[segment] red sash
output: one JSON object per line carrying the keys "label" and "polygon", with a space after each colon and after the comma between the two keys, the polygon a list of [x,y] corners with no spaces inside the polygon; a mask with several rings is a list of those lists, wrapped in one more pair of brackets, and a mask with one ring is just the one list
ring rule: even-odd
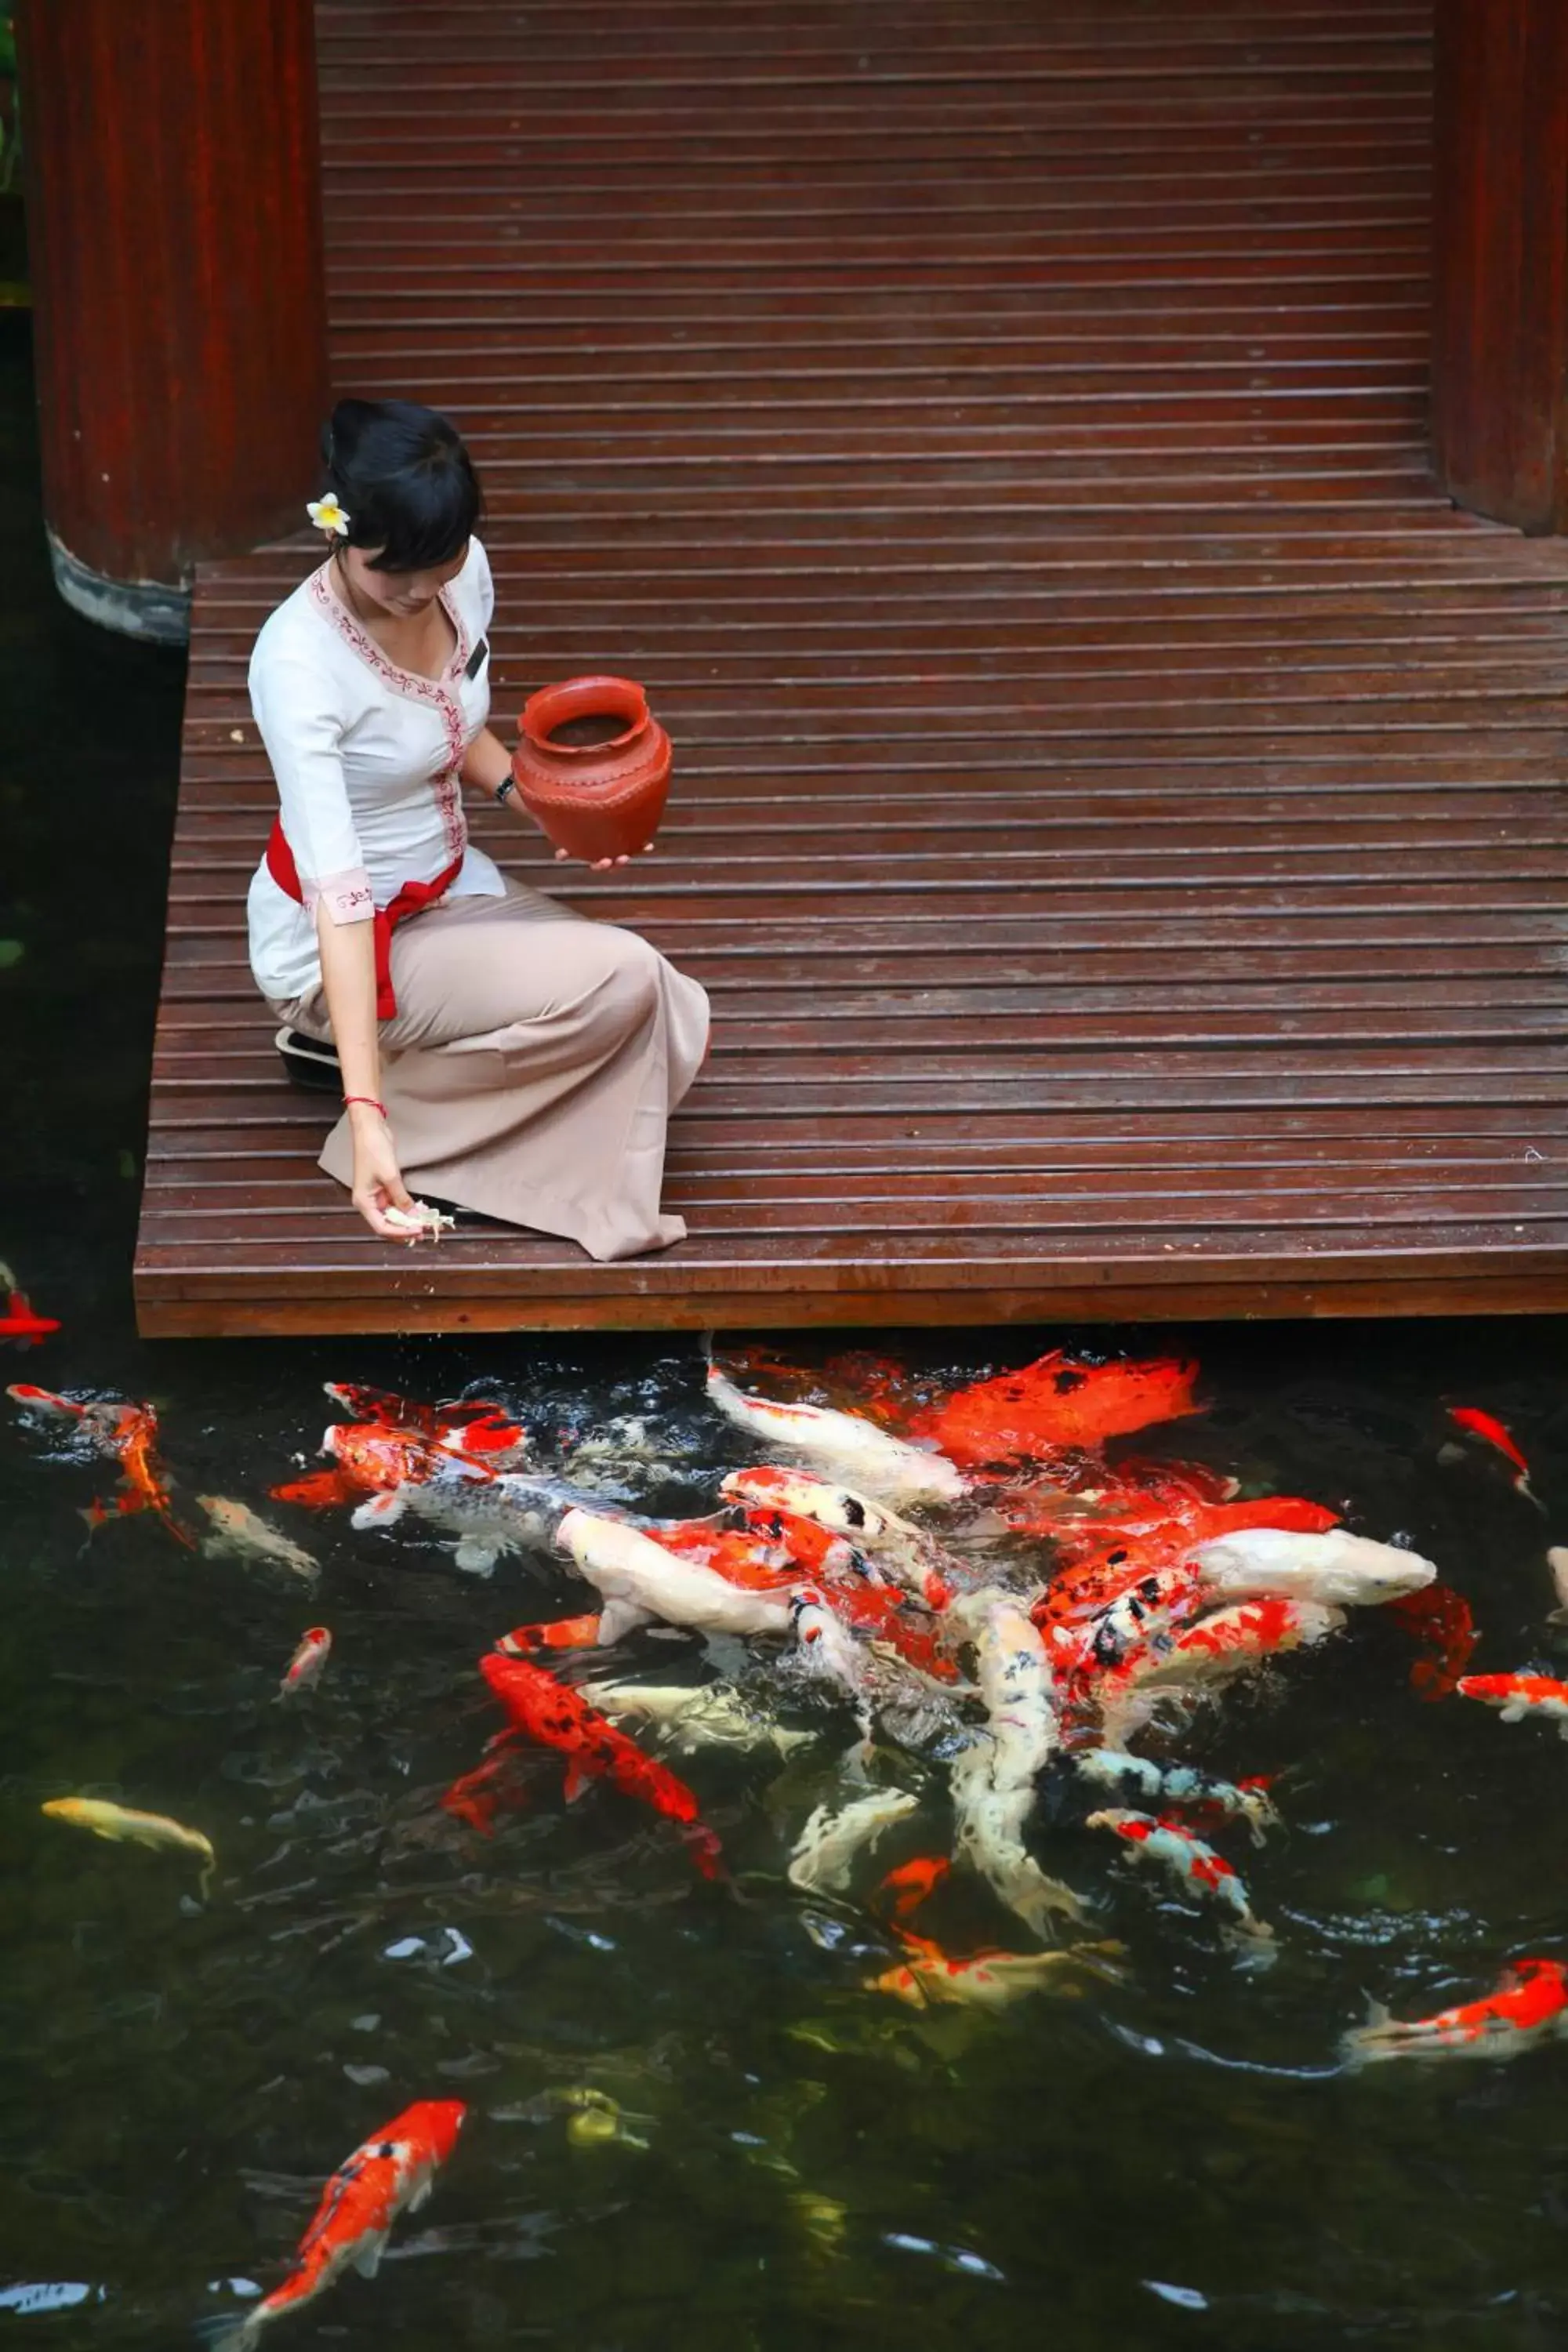
{"label": "red sash", "polygon": [[[429,884],[412,882],[404,885],[385,908],[374,910],[373,924],[377,1020],[384,1022],[395,1017],[397,1008],[389,966],[392,931],[404,920],[418,913],[443,897],[459,874],[464,859],[461,855]],[[305,901],[293,856],[283,833],[280,818],[275,819],[264,858],[269,873],[281,890],[301,906]]]}

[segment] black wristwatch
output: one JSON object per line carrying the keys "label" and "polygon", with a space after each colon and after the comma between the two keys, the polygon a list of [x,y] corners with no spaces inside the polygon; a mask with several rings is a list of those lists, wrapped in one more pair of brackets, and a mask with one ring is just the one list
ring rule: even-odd
{"label": "black wristwatch", "polygon": [[510,774],[495,789],[493,797],[498,804],[503,804],[508,797],[515,790],[515,779]]}

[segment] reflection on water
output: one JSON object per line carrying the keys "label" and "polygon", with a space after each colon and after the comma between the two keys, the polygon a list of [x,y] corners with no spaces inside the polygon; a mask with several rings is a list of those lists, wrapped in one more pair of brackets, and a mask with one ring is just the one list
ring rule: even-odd
{"label": "reflection on water", "polygon": [[[317,1468],[329,1378],[434,1397],[497,1395],[525,1422],[536,1455],[626,1509],[671,1518],[710,1509],[722,1471],[763,1455],[710,1410],[695,1349],[639,1341],[139,1346],[126,1297],[180,688],[178,662],[116,644],[57,604],[29,498],[26,352],[3,349],[1,708],[20,717],[5,767],[0,936],[23,949],[0,970],[8,1078],[0,1252],[62,1332],[36,1353],[3,1357],[5,1380],[157,1405],[175,1516],[205,1530],[204,1495],[262,1512],[319,1567],[185,1549],[151,1512],[84,1524],[119,1474],[61,1425],[1,1419],[0,1860],[7,1893],[0,1991],[0,2325],[58,2347],[166,2346],[278,2282],[331,2168],[412,2097],[461,2097],[471,2120],[429,2207],[404,2222],[374,2284],[350,2277],[278,2339],[360,2345],[796,2346],[1309,2347],[1381,2343],[1544,2352],[1564,2327],[1568,2050],[1547,2046],[1516,2062],[1341,2070],[1337,2044],[1375,1996],[1406,2017],[1486,1991],[1513,1953],[1568,1957],[1559,1862],[1568,1754],[1551,1729],[1413,1689],[1411,1634],[1374,1614],[1224,1698],[1180,1750],[1230,1780],[1268,1772],[1286,1826],[1262,1846],[1216,1829],[1279,1939],[1272,1969],[1241,1969],[1209,1915],[1081,1827],[1082,1796],[1048,1776],[1028,1835],[1127,1956],[1125,1977],[1004,2009],[917,2011],[864,1987],[904,1954],[863,1899],[881,1871],[942,1847],[950,1824],[942,1758],[910,1762],[922,1804],[841,1896],[801,1894],[784,1874],[793,1840],[858,1735],[852,1708],[802,1690],[784,1712],[809,1742],[670,1754],[726,1849],[731,1880],[709,1885],[658,1816],[600,1787],[566,1805],[559,1760],[537,1750],[488,1841],[440,1807],[498,1723],[475,1660],[505,1626],[583,1605],[581,1589],[531,1549],[501,1558],[488,1581],[456,1567],[449,1532],[414,1514],[382,1530],[268,1497]],[[1195,1343],[1206,1412],[1110,1451],[1206,1463],[1253,1493],[1302,1495],[1430,1556],[1475,1609],[1484,1669],[1568,1662],[1543,1549],[1568,1528],[1568,1441],[1556,1325],[1137,1334],[1138,1351]],[[208,1903],[192,1856],[100,1841],[39,1814],[68,1790],[166,1814],[211,1838],[218,1862]],[[953,1383],[1087,1334],[967,1334],[917,1339],[894,1352]],[[1452,1444],[1446,1402],[1489,1408],[1528,1454],[1539,1511],[1483,1444]],[[981,1887],[940,1889],[944,1936],[1023,1946]],[[638,1634],[616,1661],[664,1683],[693,1672],[697,1645]],[[317,1689],[283,1705],[278,1682],[309,1624],[335,1637]],[[840,1342],[778,1350],[814,1374]]]}

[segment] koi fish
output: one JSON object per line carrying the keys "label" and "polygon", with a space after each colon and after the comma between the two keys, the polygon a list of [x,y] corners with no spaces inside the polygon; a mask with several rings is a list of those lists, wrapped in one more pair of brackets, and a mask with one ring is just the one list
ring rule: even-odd
{"label": "koi fish", "polygon": [[868,1701],[871,1676],[868,1658],[820,1592],[810,1591],[797,1593],[792,1603],[792,1622],[800,1654],[811,1675],[837,1684],[849,1696],[861,1715],[863,1736],[869,1738]]}
{"label": "koi fish", "polygon": [[1382,2004],[1371,2002],[1368,2024],[1345,2035],[1341,2045],[1347,2063],[1353,2066],[1395,2058],[1476,2057],[1504,2060],[1568,2031],[1568,1968],[1557,1960],[1523,1957],[1508,1965],[1493,1994],[1415,2021],[1396,2021]]}
{"label": "koi fish", "polygon": [[350,1522],[357,1531],[390,1528],[410,1513],[455,1537],[454,1563],[464,1572],[488,1578],[501,1556],[546,1546],[571,1496],[552,1483],[494,1468],[489,1459],[376,1425],[349,1424],[328,1428],[323,1449],[334,1454],[347,1477],[370,1494],[358,1499]]}
{"label": "koi fish", "polygon": [[5,1294],[5,1307],[0,1313],[0,1342],[9,1342],[23,1349],[37,1345],[60,1328],[59,1321],[35,1314],[27,1298],[17,1286],[9,1268],[0,1263],[0,1288]]}
{"label": "koi fish", "polygon": [[395,2221],[403,2211],[417,2211],[431,2192],[436,2173],[451,2155],[467,2112],[459,2101],[422,2101],[413,2104],[362,2143],[327,2182],[288,2277],[240,2320],[214,2338],[218,2352],[247,2352],[268,2324],[301,2309],[331,2286],[351,2265],[367,2278],[374,2277]]}
{"label": "koi fish", "polygon": [[90,1530],[115,1518],[149,1509],[184,1549],[195,1549],[195,1538],[174,1516],[167,1482],[155,1457],[159,1423],[153,1405],[92,1401],[84,1404],[26,1383],[9,1386],[6,1393],[27,1411],[74,1422],[99,1453],[119,1463],[123,1491],[111,1507],[100,1500],[82,1513]]}
{"label": "koi fish", "polygon": [[1098,1612],[1144,1577],[1183,1564],[1198,1545],[1229,1535],[1263,1528],[1299,1533],[1323,1533],[1338,1525],[1334,1512],[1299,1498],[1273,1497],[1245,1503],[1187,1502],[1170,1514],[1148,1518],[1124,1516],[1110,1537],[1096,1534],[1090,1545],[1085,1532],[1098,1528],[1098,1519],[1079,1528],[1061,1524],[1049,1530],[1062,1565],[1036,1610],[1037,1622],[1073,1622]]}
{"label": "koi fish", "polygon": [[1319,1643],[1345,1625],[1344,1612],[1330,1604],[1270,1596],[1254,1601],[1232,1603],[1179,1629],[1167,1642],[1151,1643],[1093,1685],[1110,1746],[1123,1747],[1129,1735],[1148,1720],[1163,1692],[1202,1690],[1252,1670],[1274,1656]]}
{"label": "koi fish", "polygon": [[520,1625],[499,1639],[494,1646],[503,1654],[526,1656],[551,1650],[576,1650],[599,1645],[602,1616],[595,1612],[541,1622]]}
{"label": "koi fish", "polygon": [[1086,1827],[1107,1829],[1122,1839],[1133,1853],[1163,1864],[1190,1894],[1211,1896],[1233,1913],[1237,1931],[1247,1942],[1261,1948],[1273,1944],[1274,1931],[1252,1912],[1244,1884],[1231,1864],[1181,1823],[1168,1817],[1157,1818],[1131,1809],[1108,1808],[1087,1816]]}
{"label": "koi fish", "polygon": [[931,1946],[921,1946],[910,1958],[867,1980],[867,1989],[890,1995],[918,2010],[956,2004],[999,2011],[1028,1994],[1050,1989],[1075,1995],[1083,1989],[1068,1980],[1076,1971],[1120,1982],[1124,1972],[1116,1963],[1125,1948],[1106,1941],[1025,1955],[989,1949],[958,1959]]}
{"label": "koi fish", "polygon": [[709,1633],[784,1633],[791,1628],[791,1608],[787,1594],[745,1591],[694,1561],[678,1559],[633,1526],[571,1507],[563,1516],[555,1535],[558,1547],[571,1555],[583,1576],[599,1591],[604,1601],[599,1639],[607,1646],[633,1629],[657,1620]]}
{"label": "koi fish", "polygon": [[895,1823],[919,1810],[919,1799],[902,1790],[877,1790],[834,1811],[826,1803],[818,1805],[809,1817],[794,1849],[786,1872],[791,1884],[803,1890],[821,1894],[842,1891],[847,1886],[857,1857]]}
{"label": "koi fish", "polygon": [[1456,1685],[1458,1695],[1499,1707],[1503,1723],[1514,1724],[1531,1715],[1557,1721],[1561,1737],[1568,1740],[1568,1683],[1538,1675],[1523,1673],[1461,1676]]}
{"label": "koi fish", "polygon": [[1530,1486],[1530,1472],[1527,1458],[1504,1424],[1494,1416],[1481,1409],[1462,1406],[1447,1408],[1449,1417],[1458,1427],[1478,1437],[1499,1452],[1513,1467],[1514,1475],[1511,1482],[1517,1491],[1541,1508],[1544,1507]]}
{"label": "koi fish", "polygon": [[997,1895],[1042,1941],[1054,1940],[1056,1914],[1081,1920],[1084,1907],[1074,1891],[1047,1874],[1024,1845],[1023,1832],[1036,1800],[1032,1780],[1000,1787],[993,1777],[993,1738],[987,1731],[956,1757],[951,1769],[950,1790],[954,1809],[956,1851]]}
{"label": "koi fish", "polygon": [[[874,1559],[932,1607],[944,1607],[954,1584],[964,1581],[963,1566],[923,1529],[861,1493],[805,1473],[765,1465],[730,1473],[721,1481],[721,1494],[753,1512],[778,1514],[795,1535],[801,1521],[813,1523]],[[814,1563],[812,1573],[832,1573],[832,1564],[826,1557]]]}
{"label": "koi fish", "polygon": [[946,1615],[949,1626],[973,1643],[977,1685],[987,1715],[989,1781],[995,1790],[1032,1790],[1037,1776],[1061,1741],[1053,1680],[1041,1635],[1020,1602],[1006,1593],[987,1587],[954,1603]]}
{"label": "koi fish", "polygon": [[1549,1615],[1547,1622],[1557,1623],[1568,1622],[1568,1547],[1553,1546],[1547,1549],[1546,1558],[1558,1605]]}
{"label": "koi fish", "polygon": [[567,1759],[565,1794],[573,1801],[592,1779],[605,1779],[624,1794],[651,1808],[680,1827],[698,1870],[710,1878],[722,1874],[719,1840],[700,1822],[695,1794],[575,1692],[542,1669],[509,1655],[492,1652],[480,1660],[480,1671],[520,1737],[554,1748]]}
{"label": "koi fish", "polygon": [[508,1414],[505,1407],[492,1399],[427,1405],[393,1392],[360,1384],[329,1381],[323,1384],[325,1393],[363,1423],[374,1423],[404,1433],[414,1433],[446,1449],[460,1450],[469,1455],[518,1454],[526,1451],[526,1433]]}
{"label": "koi fish", "polygon": [[912,1425],[963,1466],[984,1466],[1065,1449],[1098,1447],[1109,1439],[1202,1411],[1193,1393],[1199,1370],[1196,1362],[1171,1359],[1093,1365],[1072,1360],[1058,1349],[1019,1370],[966,1387],[917,1418]]}
{"label": "koi fish", "polygon": [[816,1733],[788,1729],[751,1707],[735,1690],[720,1684],[660,1685],[631,1682],[589,1681],[575,1685],[580,1697],[615,1720],[637,1719],[669,1736],[671,1746],[687,1753],[707,1746],[749,1749],[772,1745],[782,1756],[816,1740]]}
{"label": "koi fish", "polygon": [[198,1495],[195,1501],[207,1514],[210,1525],[201,1540],[201,1552],[209,1558],[228,1556],[275,1565],[312,1586],[321,1574],[319,1565],[309,1553],[258,1516],[244,1503],[227,1497]]}
{"label": "koi fish", "polygon": [[279,1696],[285,1699],[298,1696],[314,1686],[325,1669],[332,1644],[332,1635],[328,1628],[315,1625],[306,1631],[291,1657],[279,1686]]}
{"label": "koi fish", "polygon": [[[1192,1566],[1177,1566],[1151,1571],[1108,1604],[1080,1634],[1080,1664],[1102,1669],[1115,1667],[1140,1647],[1156,1643],[1197,1612],[1205,1598],[1202,1576]],[[1067,1629],[1057,1625],[1049,1630],[1058,1639],[1051,1650],[1052,1658],[1072,1654],[1060,1644]]]}
{"label": "koi fish", "polygon": [[1423,1652],[1411,1667],[1410,1683],[1424,1700],[1436,1701],[1453,1694],[1480,1638],[1468,1602],[1451,1587],[1439,1583],[1386,1604],[1386,1611],[1421,1643]]}
{"label": "koi fish", "polygon": [[199,1856],[204,1864],[198,1885],[205,1900],[216,1864],[216,1852],[206,1836],[166,1816],[131,1809],[108,1801],[69,1797],[46,1801],[40,1811],[47,1816],[86,1830],[110,1842],[136,1843],[156,1850],[178,1850]]}
{"label": "koi fish", "polygon": [[894,1922],[901,1922],[931,1897],[936,1887],[951,1874],[952,1862],[944,1855],[916,1857],[887,1873],[872,1898],[879,1907],[885,1907]]}
{"label": "koi fish", "polygon": [[1229,1601],[1276,1595],[1338,1607],[1375,1606],[1427,1589],[1436,1580],[1436,1565],[1414,1552],[1352,1535],[1342,1528],[1310,1535],[1262,1528],[1200,1544],[1190,1555],[1210,1593]]}
{"label": "koi fish", "polygon": [[1262,1844],[1267,1831],[1279,1825],[1279,1816],[1261,1780],[1232,1783],[1190,1765],[1162,1765],[1123,1750],[1100,1748],[1079,1750],[1071,1759],[1079,1775],[1113,1792],[1142,1797],[1166,1806],[1190,1806],[1209,1810],[1247,1823],[1255,1844]]}
{"label": "koi fish", "polygon": [[872,1496],[894,1505],[957,1500],[966,1490],[966,1483],[954,1465],[942,1455],[891,1435],[861,1417],[803,1404],[775,1402],[744,1394],[710,1362],[707,1373],[708,1398],[732,1423],[760,1440],[797,1450],[863,1486]]}
{"label": "koi fish", "polygon": [[752,1590],[767,1591],[798,1583],[800,1572],[788,1548],[760,1528],[721,1528],[710,1518],[671,1523],[645,1523],[643,1530],[650,1539],[681,1558],[692,1559],[731,1582]]}

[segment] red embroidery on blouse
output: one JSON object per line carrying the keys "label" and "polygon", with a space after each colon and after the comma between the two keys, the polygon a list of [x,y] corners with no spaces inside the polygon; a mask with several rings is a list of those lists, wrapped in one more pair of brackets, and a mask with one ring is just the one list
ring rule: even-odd
{"label": "red embroidery on blouse", "polygon": [[447,681],[461,681],[472,647],[460,613],[446,587],[439,592],[440,604],[454,630],[455,646],[440,681],[397,667],[361,626],[331,591],[327,577],[330,565],[324,564],[309,579],[310,593],[318,608],[351,646],[392,690],[432,707],[442,723],[447,756],[447,767],[431,779],[450,864],[465,853],[468,836],[458,777],[469,742],[467,723],[458,694]]}

